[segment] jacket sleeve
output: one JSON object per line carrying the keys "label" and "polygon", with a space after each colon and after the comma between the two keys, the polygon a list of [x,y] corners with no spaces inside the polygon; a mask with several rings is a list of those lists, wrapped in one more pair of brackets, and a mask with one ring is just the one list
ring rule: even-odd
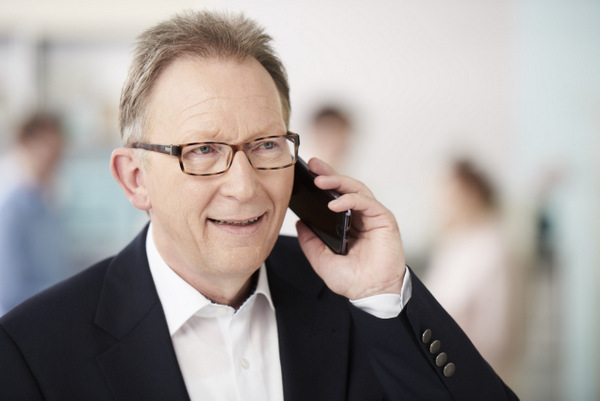
{"label": "jacket sleeve", "polygon": [[44,400],[35,379],[17,346],[1,325],[0,327],[0,400],[29,401]]}
{"label": "jacket sleeve", "polygon": [[366,343],[372,366],[389,400],[412,399],[424,400],[497,401],[518,400],[517,396],[508,388],[478,352],[462,330],[439,304],[415,275],[411,273],[412,283],[412,297],[398,317],[390,319],[380,319],[350,305],[355,330],[358,336]]}

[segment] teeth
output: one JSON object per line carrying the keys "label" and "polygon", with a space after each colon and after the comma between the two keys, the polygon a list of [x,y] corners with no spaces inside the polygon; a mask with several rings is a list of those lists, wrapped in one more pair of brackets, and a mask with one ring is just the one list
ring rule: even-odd
{"label": "teeth", "polygon": [[249,225],[254,223],[258,221],[260,217],[256,217],[258,218],[251,219],[251,220],[235,222],[212,219],[210,219],[210,220],[218,224],[223,225],[244,226]]}

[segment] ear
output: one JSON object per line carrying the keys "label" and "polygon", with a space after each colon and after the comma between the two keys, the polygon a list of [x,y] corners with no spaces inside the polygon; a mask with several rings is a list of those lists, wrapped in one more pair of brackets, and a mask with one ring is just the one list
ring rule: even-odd
{"label": "ear", "polygon": [[151,206],[147,188],[145,184],[145,173],[141,164],[142,162],[135,153],[135,149],[125,148],[118,148],[113,151],[111,158],[110,165],[111,173],[131,203],[137,208],[141,210],[149,210]]}

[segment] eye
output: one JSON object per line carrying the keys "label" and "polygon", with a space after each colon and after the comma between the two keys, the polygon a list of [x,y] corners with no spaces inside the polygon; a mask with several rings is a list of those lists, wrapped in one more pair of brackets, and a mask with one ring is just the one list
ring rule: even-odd
{"label": "eye", "polygon": [[197,155],[205,155],[209,154],[215,150],[209,145],[201,145],[195,148],[194,148],[192,152]]}
{"label": "eye", "polygon": [[255,141],[252,147],[254,151],[263,152],[267,151],[269,152],[280,151],[284,148],[285,140],[284,138],[274,137],[276,138],[267,138]]}
{"label": "eye", "polygon": [[266,150],[271,150],[277,147],[277,144],[273,141],[266,141],[262,143],[261,147]]}

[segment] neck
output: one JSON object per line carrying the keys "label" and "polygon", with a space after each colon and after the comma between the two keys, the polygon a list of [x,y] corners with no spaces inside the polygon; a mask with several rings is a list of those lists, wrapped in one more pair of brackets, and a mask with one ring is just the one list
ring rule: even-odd
{"label": "neck", "polygon": [[[165,237],[157,224],[153,222],[151,228],[152,241],[158,254],[171,269],[176,274],[201,294],[213,302],[238,309],[254,291],[258,280],[258,270],[261,265],[237,260],[224,261],[211,259],[205,260],[200,252],[184,257],[185,252],[183,248],[191,248],[189,241],[193,241],[193,239],[180,237],[175,240]],[[176,246],[178,240],[182,242],[189,242],[181,247]]]}
{"label": "neck", "polygon": [[204,281],[190,284],[204,296],[211,301],[218,304],[230,306],[237,310],[252,294],[255,291],[258,280],[258,271],[256,271],[237,289],[233,288],[229,279],[225,286],[221,286],[217,285],[213,282],[208,283]]}
{"label": "neck", "polygon": [[220,275],[204,274],[194,271],[182,271],[169,265],[172,270],[207,299],[217,304],[230,306],[237,310],[248,298],[255,290],[258,280],[258,269],[246,275],[242,274],[233,274],[225,276]]}

